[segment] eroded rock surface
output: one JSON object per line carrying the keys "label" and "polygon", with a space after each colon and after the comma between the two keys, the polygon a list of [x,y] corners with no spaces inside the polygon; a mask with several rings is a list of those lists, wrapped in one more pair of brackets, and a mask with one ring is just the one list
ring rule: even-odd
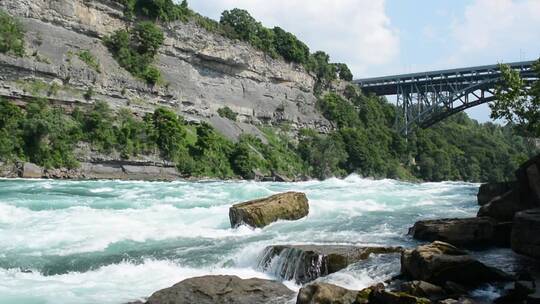
{"label": "eroded rock surface", "polygon": [[[123,17],[123,7],[118,1],[102,0],[88,1],[78,0],[37,1],[22,0],[2,0],[0,8],[19,19],[26,30],[25,41],[27,53],[35,55],[16,58],[0,54],[0,69],[2,73],[0,80],[0,96],[23,100],[31,98],[34,94],[27,89],[27,84],[35,80],[60,84],[55,94],[41,94],[43,98],[69,109],[76,105],[84,106],[101,99],[115,108],[126,107],[137,113],[147,113],[159,106],[172,108],[192,121],[206,121],[227,136],[234,139],[244,132],[263,137],[255,125],[262,123],[288,123],[292,129],[312,128],[326,133],[333,127],[315,108],[316,98],[313,93],[315,78],[301,66],[274,59],[244,42],[229,39],[201,28],[193,22],[174,22],[162,26],[166,40],[156,59],[156,65],[161,72],[166,86],[149,86],[120,67],[103,43],[102,39],[117,30],[128,28],[128,23]],[[77,53],[82,50],[90,50],[100,65],[100,70],[96,71],[78,58]],[[217,116],[217,110],[226,106],[239,114],[237,123]],[[96,93],[92,100],[87,100],[82,96],[89,86]]]}

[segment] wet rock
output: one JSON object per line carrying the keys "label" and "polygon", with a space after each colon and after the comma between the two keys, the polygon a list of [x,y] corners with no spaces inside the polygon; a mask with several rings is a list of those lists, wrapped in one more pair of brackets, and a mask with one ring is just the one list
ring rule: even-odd
{"label": "wet rock", "polygon": [[349,290],[335,285],[319,282],[311,284],[305,286],[300,289],[297,299],[296,304],[353,304],[368,303],[367,299],[362,299],[361,301],[357,301],[358,291]]}
{"label": "wet rock", "polygon": [[263,227],[278,220],[297,220],[308,215],[309,209],[308,199],[304,193],[294,192],[289,192],[271,196],[267,198],[259,199],[238,204],[233,205],[229,210],[229,214],[231,225],[234,228],[242,224],[246,224],[253,227]]}
{"label": "wet rock", "polygon": [[488,203],[495,198],[504,194],[513,189],[517,188],[517,182],[509,182],[487,183],[483,184],[479,187],[479,191],[477,195],[477,200],[479,205],[484,205]]}
{"label": "wet rock", "polygon": [[457,246],[475,246],[488,245],[494,242],[495,230],[496,221],[487,217],[476,217],[478,218],[448,219],[428,220],[416,222],[414,226],[408,232],[416,239],[428,241],[435,241],[437,240],[447,242]]}
{"label": "wet rock", "polygon": [[515,252],[539,259],[540,257],[540,208],[520,212],[515,215],[512,232],[511,243],[512,248]]}
{"label": "wet rock", "polygon": [[39,178],[43,177],[44,172],[42,168],[32,163],[25,162],[22,166],[20,177],[25,178]]}
{"label": "wet rock", "polygon": [[439,304],[476,304],[478,303],[473,300],[468,298],[460,298],[456,299],[450,298],[452,299],[447,299],[436,302]]}
{"label": "wet rock", "polygon": [[414,280],[414,281],[406,282],[402,284],[401,289],[402,290],[413,296],[425,298],[432,300],[438,300],[445,299],[448,295],[442,287],[423,281]]}
{"label": "wet rock", "polygon": [[279,182],[288,182],[286,183],[292,182],[292,180],[286,176],[282,174],[276,173],[278,172],[273,172],[272,175],[274,179],[274,181]]}
{"label": "wet rock", "polygon": [[372,254],[383,254],[400,252],[402,248],[396,247],[368,247],[346,246],[324,245],[290,245],[278,246],[270,246],[266,248],[259,263],[259,267],[267,271],[270,270],[282,279],[295,281],[302,284],[312,281],[319,277],[333,273],[345,268],[349,265],[366,259]]}
{"label": "wet rock", "polygon": [[278,282],[260,279],[241,279],[236,276],[202,276],[204,277],[191,278],[183,281],[171,287],[156,292],[149,297],[146,304],[183,304],[187,303],[208,304],[250,304],[257,303],[280,304],[289,302],[294,296],[294,292],[290,290],[284,285]]}
{"label": "wet rock", "polygon": [[473,258],[464,251],[457,248],[450,244],[437,241],[430,244],[417,247],[418,248],[403,251],[401,257],[401,273],[413,279],[426,281],[434,284],[441,285],[448,281],[456,282],[465,286],[472,287],[488,282],[509,280],[509,277],[505,273],[494,268],[487,266]]}

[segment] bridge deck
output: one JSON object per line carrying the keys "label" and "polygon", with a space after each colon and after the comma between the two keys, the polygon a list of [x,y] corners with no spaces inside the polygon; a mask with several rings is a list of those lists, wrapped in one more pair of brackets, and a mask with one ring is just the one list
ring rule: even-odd
{"label": "bridge deck", "polygon": [[[423,91],[430,91],[430,87],[439,91],[444,91],[451,88],[453,90],[462,87],[466,87],[472,84],[491,80],[497,80],[499,76],[499,65],[486,65],[481,66],[425,72],[359,79],[353,82],[357,84],[366,92],[381,95],[398,95],[398,87],[405,88],[409,85],[412,86],[421,87]],[[511,62],[508,65],[521,71],[521,75],[526,79],[536,77],[532,67],[535,61]]]}

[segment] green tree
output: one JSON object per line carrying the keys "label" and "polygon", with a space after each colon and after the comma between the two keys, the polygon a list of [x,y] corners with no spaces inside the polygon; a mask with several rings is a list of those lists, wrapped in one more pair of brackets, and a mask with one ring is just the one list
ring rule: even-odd
{"label": "green tree", "polygon": [[153,123],[155,131],[155,141],[161,152],[164,157],[172,161],[184,161],[183,158],[187,158],[188,154],[186,138],[186,131],[184,127],[183,119],[179,117],[176,113],[164,108],[157,108],[153,114]]}
{"label": "green tree", "polygon": [[23,155],[22,147],[23,145],[21,137],[20,125],[24,118],[23,112],[16,106],[5,99],[0,97],[0,160],[6,161],[20,157]]}
{"label": "green tree", "polygon": [[[504,119],[512,124],[520,134],[530,137],[540,137],[540,81],[535,81],[529,89],[526,83],[520,76],[519,72],[506,65],[500,65],[502,82],[496,87],[496,101],[490,104],[492,119]],[[540,58],[534,65],[535,72],[540,76]]]}
{"label": "green tree", "polygon": [[308,46],[296,38],[293,34],[286,31],[279,27],[275,27],[273,30],[275,37],[274,42],[277,53],[281,55],[285,60],[302,64],[306,63],[309,57],[310,52]]}
{"label": "green tree", "polygon": [[336,63],[335,65],[337,73],[340,79],[347,81],[352,81],[353,79],[353,75],[352,73],[346,64],[342,63]]}

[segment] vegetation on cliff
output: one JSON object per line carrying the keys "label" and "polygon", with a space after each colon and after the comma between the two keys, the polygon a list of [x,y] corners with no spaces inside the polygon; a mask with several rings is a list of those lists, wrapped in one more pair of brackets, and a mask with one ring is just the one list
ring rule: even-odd
{"label": "vegetation on cliff", "polygon": [[24,30],[22,26],[19,21],[9,15],[1,10],[0,11],[0,53],[9,53],[13,54],[17,56],[23,56],[25,52],[24,45]]}
{"label": "vegetation on cliff", "polygon": [[153,23],[148,21],[143,21],[136,24],[134,28],[130,30],[119,30],[109,37],[106,38],[105,43],[108,47],[119,64],[135,76],[145,80],[149,84],[156,84],[160,78],[160,71],[152,65],[155,57],[164,40],[164,35],[160,28]]}
{"label": "vegetation on cliff", "polygon": [[[340,79],[351,82],[353,76],[347,65],[343,63],[330,63],[330,56],[321,51],[311,54],[308,46],[293,34],[279,27],[267,28],[249,14],[246,10],[238,9],[226,10],[222,14],[219,22],[203,16],[189,9],[187,1],[183,0],[180,4],[176,4],[171,0],[154,1],[150,0],[117,0],[125,6],[124,14],[128,19],[139,20],[150,20],[158,22],[187,21],[191,20],[206,29],[232,39],[242,40],[261,50],[273,58],[282,58],[286,61],[303,65],[309,71],[314,73],[318,79],[316,93],[321,93],[333,80]],[[134,38],[128,39],[129,31],[123,30],[117,32],[107,40],[107,44],[121,65],[136,76],[145,79],[151,84],[155,83],[156,70],[149,66],[154,56],[146,56],[144,52],[128,52],[129,46],[137,43]],[[157,38],[159,30],[157,28],[152,30]],[[151,69],[149,78],[146,72],[147,68]]]}

